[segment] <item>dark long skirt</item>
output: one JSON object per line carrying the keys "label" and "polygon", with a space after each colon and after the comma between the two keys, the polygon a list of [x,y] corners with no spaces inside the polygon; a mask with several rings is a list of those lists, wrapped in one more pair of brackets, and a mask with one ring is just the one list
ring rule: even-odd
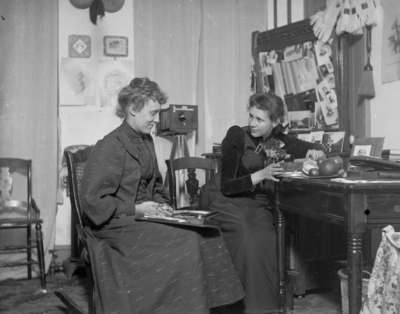
{"label": "dark long skirt", "polygon": [[183,313],[208,314],[210,308],[235,302],[243,297],[244,293],[224,242],[217,229],[192,228],[178,227],[158,223],[134,221],[134,216],[121,219],[113,219],[110,224],[101,230],[93,231],[94,237],[90,240],[92,261],[94,265],[94,270],[97,280],[99,313],[151,313],[170,314]]}
{"label": "dark long skirt", "polygon": [[279,308],[278,287],[279,280],[278,273],[277,244],[275,225],[274,224],[273,213],[264,206],[258,201],[246,197],[238,198],[231,198],[223,196],[221,192],[202,189],[201,200],[202,208],[213,211],[219,211],[219,214],[212,218],[221,222],[221,229],[229,252],[247,296],[242,301],[243,313],[277,313]]}

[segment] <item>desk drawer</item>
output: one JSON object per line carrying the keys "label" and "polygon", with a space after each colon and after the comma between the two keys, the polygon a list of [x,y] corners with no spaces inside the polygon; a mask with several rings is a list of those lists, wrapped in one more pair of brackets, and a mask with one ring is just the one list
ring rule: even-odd
{"label": "desk drawer", "polygon": [[380,194],[382,195],[375,194],[371,194],[366,197],[366,209],[365,213],[367,217],[367,221],[370,223],[389,224],[389,223],[393,224],[393,219],[397,219],[400,224],[400,194]]}
{"label": "desk drawer", "polygon": [[344,199],[343,194],[336,193],[333,191],[320,191],[317,193],[311,189],[305,189],[298,187],[294,189],[288,188],[281,188],[279,199],[279,207],[284,207],[288,206],[288,209],[293,212],[298,212],[305,213],[309,216],[318,216],[323,213],[328,216],[340,218],[344,218]]}

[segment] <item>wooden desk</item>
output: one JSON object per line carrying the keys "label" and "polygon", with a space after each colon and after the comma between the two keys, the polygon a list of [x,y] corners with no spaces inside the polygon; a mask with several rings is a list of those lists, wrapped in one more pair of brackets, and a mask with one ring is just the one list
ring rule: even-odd
{"label": "wooden desk", "polygon": [[[286,291],[285,286],[285,220],[281,211],[286,211],[313,218],[330,223],[342,226],[347,233],[348,241],[347,259],[349,271],[348,285],[349,291],[349,314],[358,314],[361,308],[362,256],[362,235],[367,227],[382,228],[389,224],[400,226],[400,183],[353,183],[349,184],[334,182],[328,179],[317,179],[285,178],[275,184],[275,204],[278,239],[281,305],[285,304]],[[286,313],[283,305],[279,313]]]}

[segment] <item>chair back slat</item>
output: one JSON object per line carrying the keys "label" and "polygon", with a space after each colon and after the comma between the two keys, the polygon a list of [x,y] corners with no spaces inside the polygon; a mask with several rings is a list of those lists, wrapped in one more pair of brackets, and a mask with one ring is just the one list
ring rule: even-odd
{"label": "chair back slat", "polygon": [[179,182],[176,172],[180,170],[187,170],[188,179],[186,182],[186,188],[190,196],[190,205],[195,207],[197,202],[199,182],[196,176],[196,169],[204,169],[206,173],[205,177],[210,178],[214,175],[216,170],[214,162],[212,160],[199,157],[183,157],[179,158],[165,161],[167,165],[168,171],[168,178],[169,188],[171,203],[173,205],[174,209],[178,209],[178,200],[181,195],[177,195],[177,191]]}

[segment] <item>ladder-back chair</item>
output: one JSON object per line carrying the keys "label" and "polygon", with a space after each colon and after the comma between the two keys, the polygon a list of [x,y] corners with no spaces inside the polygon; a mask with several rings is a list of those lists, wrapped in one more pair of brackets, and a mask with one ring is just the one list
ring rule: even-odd
{"label": "ladder-back chair", "polygon": [[[204,182],[215,174],[215,163],[210,159],[195,157],[183,157],[181,158],[165,160],[168,170],[169,190],[170,194],[171,204],[175,210],[180,209],[198,209],[199,181],[197,176],[201,173],[200,169],[202,169],[204,173]],[[185,185],[180,181],[185,180]],[[181,204],[187,205],[182,207]]]}
{"label": "ladder-back chair", "polygon": [[[32,196],[32,161],[23,159],[13,158],[0,158],[0,236],[2,245],[0,251],[7,251],[7,253],[26,253],[26,258],[22,261],[18,258],[11,262],[1,263],[0,267],[12,267],[27,266],[28,279],[32,279],[32,266],[38,264],[42,290],[46,292],[46,280],[42,228],[43,221],[40,217],[40,211],[35,201]],[[37,261],[32,258],[33,249],[37,249]],[[36,239],[32,239],[32,227],[35,226],[36,232]]]}

